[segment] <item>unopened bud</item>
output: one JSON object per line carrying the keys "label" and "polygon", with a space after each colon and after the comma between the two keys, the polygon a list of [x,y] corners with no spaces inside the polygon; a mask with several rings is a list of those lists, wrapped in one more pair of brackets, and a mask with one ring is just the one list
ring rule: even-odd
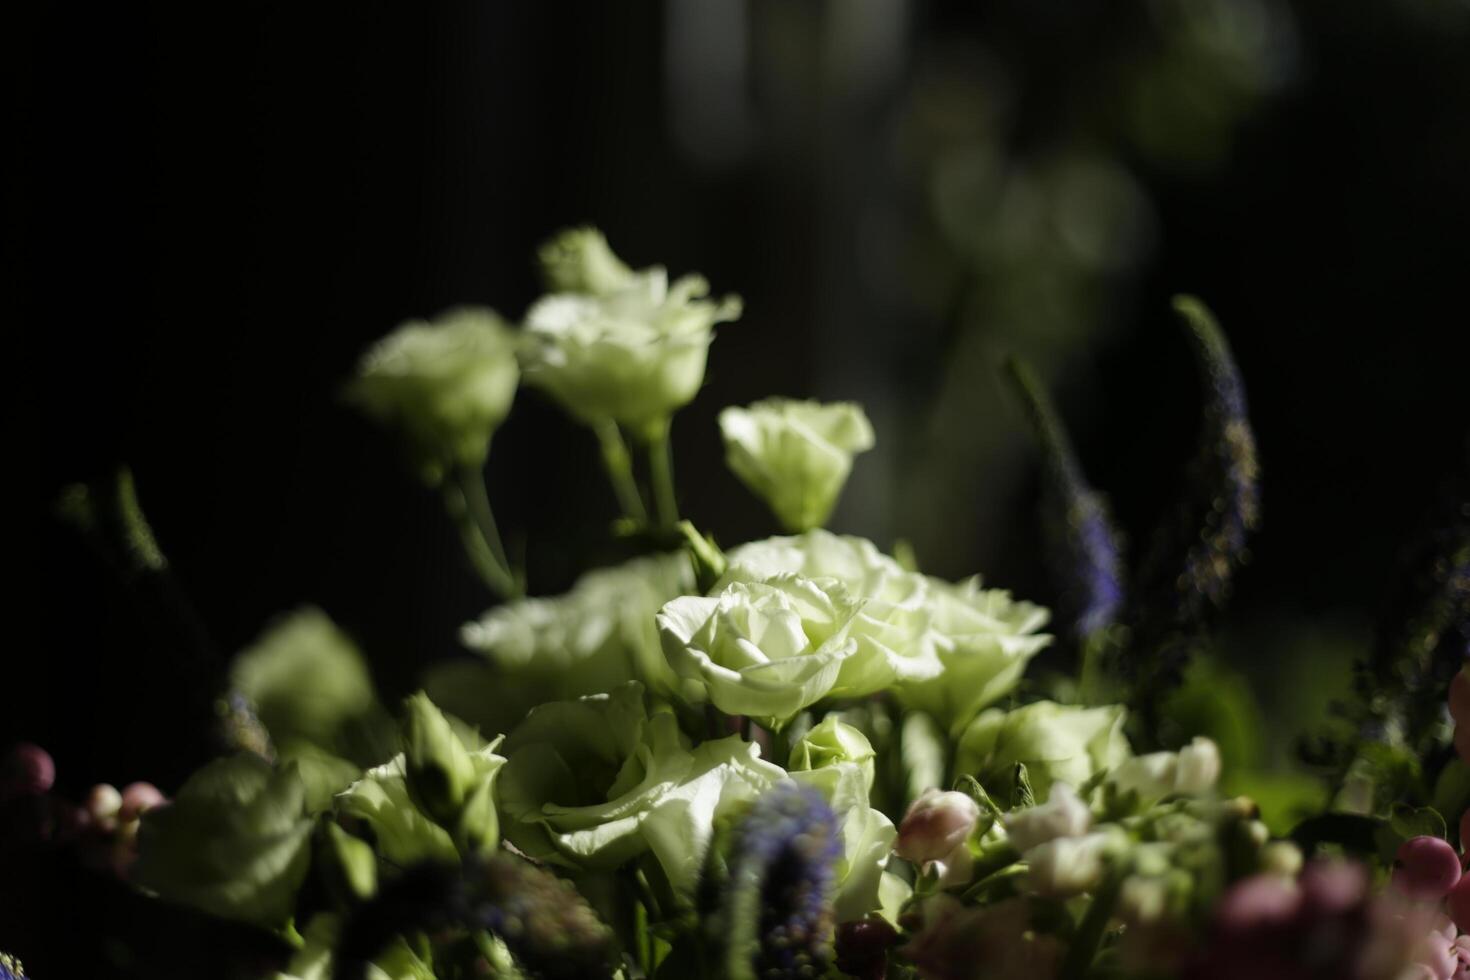
{"label": "unopened bud", "polygon": [[474,778],[474,767],[470,755],[444,716],[422,691],[406,699],[403,727],[405,747],[405,771],[407,786],[414,801],[424,812],[443,825],[454,826]]}
{"label": "unopened bud", "polygon": [[967,840],[979,819],[979,806],[967,794],[951,791],[944,792],[931,788],[914,801],[902,821],[894,849],[899,856],[918,865],[947,858]]}

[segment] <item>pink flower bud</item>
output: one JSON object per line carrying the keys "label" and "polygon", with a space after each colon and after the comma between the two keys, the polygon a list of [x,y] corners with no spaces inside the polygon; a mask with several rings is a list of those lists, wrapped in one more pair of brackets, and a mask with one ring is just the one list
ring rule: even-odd
{"label": "pink flower bud", "polygon": [[902,821],[895,846],[895,852],[901,857],[918,865],[945,859],[968,838],[979,818],[979,808],[972,798],[962,793],[929,789],[913,802]]}
{"label": "pink flower bud", "polygon": [[1438,901],[1460,880],[1461,872],[1459,856],[1451,845],[1438,837],[1420,836],[1407,841],[1397,850],[1393,880],[1395,886],[1409,898],[1420,901]]}
{"label": "pink flower bud", "polygon": [[45,795],[55,782],[55,766],[52,758],[42,747],[29,743],[22,743],[13,747],[5,759],[3,773],[3,782],[0,786],[0,798],[14,798]]}
{"label": "pink flower bud", "polygon": [[135,820],[148,810],[167,802],[166,798],[153,784],[145,782],[136,782],[129,785],[122,791],[118,818],[125,823]]}

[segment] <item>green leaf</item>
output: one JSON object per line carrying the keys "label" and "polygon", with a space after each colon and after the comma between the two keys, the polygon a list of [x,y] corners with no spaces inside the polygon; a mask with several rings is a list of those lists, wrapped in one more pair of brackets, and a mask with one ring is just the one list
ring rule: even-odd
{"label": "green leaf", "polygon": [[291,917],[296,893],[309,868],[312,821],[305,812],[306,789],[294,764],[278,771],[260,758],[249,753],[218,759],[198,771],[183,785],[170,805],[145,812],[139,832],[139,858],[134,875],[136,883],[166,899],[224,918],[277,928]]}
{"label": "green leaf", "polygon": [[1036,801],[1025,763],[1017,761],[1014,773],[1012,797],[1012,809],[1028,808],[1034,806]]}
{"label": "green leaf", "polygon": [[1429,836],[1447,840],[1448,835],[1446,823],[1442,816],[1431,807],[1416,808],[1405,804],[1398,804],[1393,807],[1389,819],[1389,827],[1404,840],[1420,836]]}

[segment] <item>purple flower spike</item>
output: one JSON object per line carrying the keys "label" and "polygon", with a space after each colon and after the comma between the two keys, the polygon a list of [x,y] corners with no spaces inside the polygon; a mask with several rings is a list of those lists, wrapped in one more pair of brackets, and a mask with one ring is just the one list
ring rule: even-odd
{"label": "purple flower spike", "polygon": [[835,864],[841,852],[836,815],[817,792],[794,783],[781,783],[758,800],[738,830],[732,852],[729,889],[726,899],[730,933],[727,967],[730,978],[792,978],[823,975],[833,956]]}
{"label": "purple flower spike", "polygon": [[1023,401],[1044,456],[1044,479],[1042,513],[1048,562],[1060,589],[1061,618],[1077,637],[1084,640],[1113,624],[1125,595],[1119,536],[1114,526],[1104,496],[1089,486],[1068,436],[1039,380],[1027,364],[1013,358],[1006,366]]}

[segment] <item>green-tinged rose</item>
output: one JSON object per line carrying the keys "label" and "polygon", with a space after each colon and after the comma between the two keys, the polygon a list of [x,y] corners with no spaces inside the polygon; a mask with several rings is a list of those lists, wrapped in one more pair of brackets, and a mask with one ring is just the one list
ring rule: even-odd
{"label": "green-tinged rose", "polygon": [[637,680],[662,697],[671,694],[676,680],[663,656],[654,617],[665,602],[694,590],[693,573],[686,552],[636,558],[616,567],[594,570],[580,577],[569,592],[557,597],[524,599],[502,604],[461,629],[462,642],[494,665],[498,688],[524,689],[537,703],[574,698],[606,691],[630,680]]}
{"label": "green-tinged rose", "polygon": [[306,874],[310,860],[310,840],[313,823],[305,809],[306,790],[293,765],[279,770],[250,753],[217,759],[191,776],[169,805],[152,808],[143,815],[139,835],[139,858],[133,874],[135,882],[165,899],[224,918],[275,928],[285,924],[292,914],[296,893]]}
{"label": "green-tinged rose", "polygon": [[1029,659],[1051,639],[1035,632],[1047,621],[1046,609],[1014,600],[1005,591],[981,590],[975,578],[957,584],[909,571],[864,538],[835,535],[820,529],[794,536],[775,537],[737,547],[728,553],[729,567],[722,582],[759,579],[781,573],[838,578],[863,605],[849,634],[859,643],[859,653],[845,669],[854,673],[887,672],[884,687],[891,686],[906,706],[927,711],[946,728],[955,732],[982,708],[1002,698],[1015,688]]}
{"label": "green-tinged rose", "polygon": [[453,736],[460,744],[470,768],[458,809],[448,813],[442,822],[421,808],[409,788],[409,764],[405,752],[366,773],[338,797],[338,813],[364,821],[372,831],[379,854],[396,865],[403,866],[427,859],[453,863],[465,855],[492,850],[500,840],[499,813],[485,801],[492,800],[505,760],[497,751],[501,739],[486,743],[461,735]]}
{"label": "green-tinged rose", "polygon": [[519,379],[517,336],[493,310],[459,307],[430,322],[408,321],[368,350],[359,364],[356,378],[346,389],[347,398],[366,414],[400,433],[421,476],[431,485],[439,484],[448,470],[483,466],[492,436],[509,411]]}
{"label": "green-tinged rose", "polygon": [[1120,706],[1082,708],[1041,701],[1010,711],[991,709],[984,711],[965,728],[959,739],[955,765],[955,776],[972,775],[999,800],[1012,798],[1017,763],[1024,764],[1036,800],[1048,800],[1052,783],[1059,781],[1079,788],[1099,771],[1113,769],[1129,757],[1131,751],[1122,730],[1126,711]]}
{"label": "green-tinged rose", "polygon": [[[883,813],[870,805],[869,798],[872,782],[871,757],[866,768],[858,762],[830,762],[817,768],[791,772],[791,779],[820,791],[839,819],[843,852],[835,868],[838,886],[833,902],[838,923],[857,919],[881,907],[880,892],[884,871],[897,834],[895,827]],[[866,743],[860,734],[849,728],[850,732]]]}
{"label": "green-tinged rose", "polygon": [[651,850],[674,889],[687,896],[697,880],[718,818],[751,800],[785,776],[780,768],[759,759],[759,747],[733,736],[691,747],[671,713],[646,714],[641,686],[633,682],[608,694],[544,705],[534,710],[504,742],[507,761],[496,793],[507,839],[530,857],[578,869],[608,870]]}
{"label": "green-tinged rose", "polygon": [[832,692],[844,664],[858,649],[847,633],[858,607],[837,580],[781,575],[759,582],[734,582],[712,597],[686,596],[672,600],[658,613],[657,621],[668,662],[684,681],[680,692],[693,703],[710,702],[727,714],[752,716],[771,727],[781,728],[800,711]]}
{"label": "green-tinged rose", "polygon": [[1015,600],[1004,590],[983,590],[974,578],[955,584],[927,576],[932,622],[942,672],[935,677],[906,680],[895,689],[898,700],[908,708],[925,710],[954,735],[980,711],[1015,690],[1030,659],[1051,642],[1051,636],[1037,632],[1050,618],[1046,608]]}
{"label": "green-tinged rose", "polygon": [[866,736],[858,729],[842,722],[836,714],[829,714],[818,724],[803,734],[792,747],[787,768],[792,772],[814,770],[845,763],[854,764],[864,776],[866,790],[871,790],[875,772],[875,751]]}
{"label": "green-tinged rose", "polygon": [[231,687],[247,698],[279,751],[290,757],[302,743],[340,754],[356,740],[357,729],[379,711],[373,684],[366,665],[354,642],[323,611],[308,606],[280,618],[265,630],[252,645],[240,653],[231,667]]}
{"label": "green-tinged rose", "polygon": [[548,289],[555,293],[577,293],[604,294],[614,292],[632,281],[634,274],[611,250],[602,232],[592,226],[563,230],[539,248],[538,257]]}
{"label": "green-tinged rose", "polygon": [[854,403],[830,403],[773,398],[751,404],[748,408],[729,407],[720,413],[719,422],[725,445],[727,464],[746,486],[765,501],[788,531],[803,531],[825,524],[849,475],[854,455],[873,448],[875,434],[862,408]]}
{"label": "green-tinged rose", "polygon": [[582,290],[555,292],[540,299],[527,312],[525,325],[528,344],[523,356],[527,381],[546,390],[578,419],[593,426],[613,420],[643,437],[650,437],[676,410],[691,401],[701,384],[715,323],[738,319],[741,301],[733,296],[717,301],[706,299],[710,287],[700,276],[685,276],[669,284],[666,271],[658,266],[625,276],[603,258],[591,258],[596,250],[583,240],[581,250],[553,248],[547,278],[581,286]]}

